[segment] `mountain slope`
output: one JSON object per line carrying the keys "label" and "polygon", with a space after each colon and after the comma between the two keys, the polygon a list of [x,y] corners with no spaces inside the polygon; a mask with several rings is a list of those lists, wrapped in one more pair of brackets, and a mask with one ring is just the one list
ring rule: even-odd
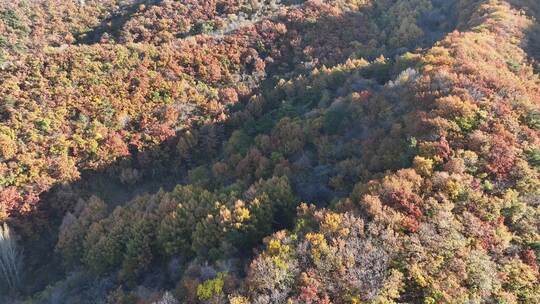
{"label": "mountain slope", "polygon": [[[74,38],[59,43],[42,37],[43,44],[30,43],[10,18],[2,18],[6,35],[21,34],[24,52],[2,45],[7,61],[1,72],[0,200],[5,220],[16,229],[26,254],[24,283],[5,294],[11,298],[40,303],[177,303],[271,303],[539,303],[540,198],[540,89],[537,71],[536,3],[531,1],[436,0],[382,1],[309,1],[301,3],[196,1],[192,2],[160,1],[113,3],[87,1],[76,10],[70,5],[62,22]],[[35,37],[38,18],[15,18]],[[28,9],[23,3],[3,9],[3,16],[17,16]],[[44,28],[45,38],[62,30]],[[52,2],[43,1],[41,10],[47,11]]]}

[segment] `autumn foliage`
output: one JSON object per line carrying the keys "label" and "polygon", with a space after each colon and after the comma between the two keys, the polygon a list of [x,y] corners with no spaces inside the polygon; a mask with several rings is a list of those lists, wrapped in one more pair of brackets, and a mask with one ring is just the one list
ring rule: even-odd
{"label": "autumn foliage", "polygon": [[540,303],[539,259],[540,253],[540,98],[538,21],[540,6],[531,0],[455,0],[193,1],[67,1],[41,0],[0,3],[0,222],[7,222],[16,231],[26,259],[18,284],[23,287],[4,301],[24,299],[32,303],[52,303],[60,297],[70,303],[226,303]]}

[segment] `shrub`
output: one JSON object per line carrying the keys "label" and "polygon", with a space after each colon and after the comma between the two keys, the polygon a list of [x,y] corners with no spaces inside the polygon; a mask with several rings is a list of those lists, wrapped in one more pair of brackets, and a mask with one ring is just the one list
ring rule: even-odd
{"label": "shrub", "polygon": [[531,128],[535,130],[540,130],[540,112],[536,111],[531,111],[527,116],[525,121],[527,125]]}
{"label": "shrub", "polygon": [[20,18],[16,13],[15,11],[11,10],[6,10],[1,12],[0,13],[0,20],[4,21],[5,24],[15,30],[18,30],[24,32],[28,32],[29,30],[22,22]]}
{"label": "shrub", "polygon": [[535,167],[540,167],[540,150],[538,149],[532,149],[528,151],[527,152],[527,158],[530,164]]}
{"label": "shrub", "polygon": [[201,284],[197,288],[197,295],[200,300],[209,300],[215,296],[221,295],[223,288],[224,284],[224,280],[225,274],[223,273],[219,273],[216,278],[208,280]]}

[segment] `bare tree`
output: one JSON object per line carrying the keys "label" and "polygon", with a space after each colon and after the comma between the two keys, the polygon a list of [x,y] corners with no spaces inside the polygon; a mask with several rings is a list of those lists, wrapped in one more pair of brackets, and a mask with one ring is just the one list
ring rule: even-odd
{"label": "bare tree", "polygon": [[18,249],[14,235],[6,223],[4,223],[0,228],[0,277],[7,285],[10,290],[13,290],[19,286],[21,281],[22,255]]}
{"label": "bare tree", "polygon": [[153,303],[156,304],[178,304],[179,302],[171,293],[167,291],[159,301]]}

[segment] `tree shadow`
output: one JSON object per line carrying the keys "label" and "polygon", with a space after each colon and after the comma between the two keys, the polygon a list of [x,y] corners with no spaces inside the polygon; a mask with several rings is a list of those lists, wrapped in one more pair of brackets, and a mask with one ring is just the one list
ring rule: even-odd
{"label": "tree shadow", "polygon": [[536,74],[540,74],[540,24],[535,22],[535,25],[530,28],[527,32],[528,39],[528,43],[525,49],[528,55],[532,60],[533,67]]}
{"label": "tree shadow", "polygon": [[533,66],[535,73],[540,74],[540,23],[536,20],[533,25],[526,31],[527,42],[524,48],[528,56],[532,61]]}
{"label": "tree shadow", "polygon": [[533,66],[535,73],[540,74],[540,2],[532,0],[511,0],[510,3],[517,9],[524,11],[528,17],[532,19],[533,23],[526,29],[525,34],[525,38],[522,44],[522,48],[526,53]]}
{"label": "tree shadow", "polygon": [[138,12],[140,5],[144,5],[148,7],[158,5],[164,0],[137,0],[132,3],[122,5],[118,10],[102,21],[88,32],[82,34],[76,38],[76,44],[85,44],[89,45],[99,43],[105,33],[107,33],[111,38],[115,39],[119,37],[121,31],[126,23],[130,20],[132,16]]}
{"label": "tree shadow", "polygon": [[[407,52],[413,52],[419,49],[429,48],[446,35],[456,29],[460,12],[456,9],[457,1],[432,0],[432,9],[419,15],[415,21],[422,34],[416,39],[409,41],[405,41],[399,46],[388,38],[398,28],[390,28],[380,22],[387,21],[389,17],[384,15],[388,12],[369,5],[357,11],[349,11],[336,17],[330,11],[315,20],[300,20],[287,16],[281,16],[277,21],[286,23],[289,30],[287,34],[291,41],[296,41],[300,44],[284,45],[282,49],[285,53],[284,58],[275,64],[271,65],[270,70],[274,73],[285,74],[292,69],[307,73],[315,66],[331,66],[341,63],[351,57],[373,60],[381,56],[392,59]],[[319,9],[311,2],[304,2],[304,6],[314,10]]]}

